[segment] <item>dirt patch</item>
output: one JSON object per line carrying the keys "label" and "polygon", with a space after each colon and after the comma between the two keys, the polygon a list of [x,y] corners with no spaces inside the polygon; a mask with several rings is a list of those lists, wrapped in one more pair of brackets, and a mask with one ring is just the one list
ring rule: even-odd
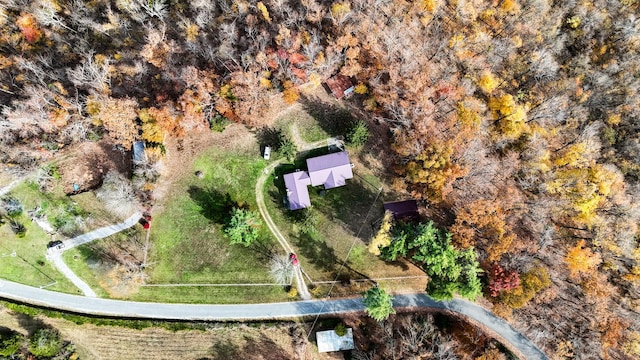
{"label": "dirt patch", "polygon": [[132,171],[132,155],[130,151],[125,151],[117,147],[107,138],[97,142],[85,142],[63,150],[61,151],[57,164],[61,177],[61,182],[65,193],[68,194],[78,193],[94,189],[100,186],[105,175],[112,170],[117,171],[130,178]]}
{"label": "dirt patch", "polygon": [[59,330],[64,340],[71,341],[76,347],[81,358],[98,360],[103,359],[136,360],[141,358],[150,360],[171,359],[207,359],[211,360],[242,359],[271,360],[296,359],[304,360],[317,359],[322,360],[331,358],[317,354],[314,346],[306,341],[306,335],[298,325],[290,323],[250,324],[237,323],[227,324],[214,323],[206,324],[209,328],[205,330],[189,330],[171,331],[160,328],[149,328],[138,330],[112,326],[98,326],[90,324],[78,325],[66,320],[41,317],[32,318],[21,314],[14,314],[6,310],[0,310],[0,326],[5,326],[25,334],[44,326],[51,326]]}

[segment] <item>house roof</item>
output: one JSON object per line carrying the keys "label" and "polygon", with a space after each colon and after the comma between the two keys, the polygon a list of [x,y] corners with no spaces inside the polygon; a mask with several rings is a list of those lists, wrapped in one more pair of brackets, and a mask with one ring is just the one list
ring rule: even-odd
{"label": "house roof", "polygon": [[324,185],[325,189],[329,189],[345,185],[346,181],[344,180],[353,178],[353,173],[347,151],[343,151],[313,158],[307,159],[307,165],[312,187],[313,186]]}
{"label": "house roof", "polygon": [[346,350],[351,350],[355,348],[354,343],[353,337],[353,333],[351,328],[347,328],[347,333],[343,336],[338,336],[334,330],[332,330],[317,332],[316,335],[318,350],[319,353]]}
{"label": "house roof", "polygon": [[340,99],[352,92],[354,88],[353,84],[350,78],[341,74],[338,74],[326,80],[326,84],[336,98]]}
{"label": "house roof", "polygon": [[289,201],[289,210],[295,210],[305,208],[311,205],[307,186],[311,184],[310,176],[304,171],[298,171],[284,175],[284,180],[286,188],[288,201]]}
{"label": "house roof", "polygon": [[417,201],[415,200],[404,200],[406,201],[390,202],[383,205],[385,211],[390,211],[396,219],[407,218],[417,218],[419,215]]}

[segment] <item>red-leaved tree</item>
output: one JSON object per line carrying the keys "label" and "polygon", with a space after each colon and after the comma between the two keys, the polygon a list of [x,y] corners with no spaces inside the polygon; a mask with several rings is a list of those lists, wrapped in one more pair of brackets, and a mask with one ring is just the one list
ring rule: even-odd
{"label": "red-leaved tree", "polygon": [[514,270],[506,270],[501,267],[498,263],[493,263],[489,272],[489,285],[490,295],[494,297],[498,296],[501,291],[510,290],[517,288],[520,284],[520,280],[518,272]]}

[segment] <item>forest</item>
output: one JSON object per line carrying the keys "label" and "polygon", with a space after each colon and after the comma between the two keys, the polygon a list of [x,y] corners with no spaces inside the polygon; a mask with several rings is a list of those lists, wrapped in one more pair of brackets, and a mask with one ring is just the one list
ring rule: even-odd
{"label": "forest", "polygon": [[356,83],[355,94],[344,101],[352,113],[379,135],[371,138],[364,147],[384,161],[394,190],[416,198],[436,222],[451,232],[451,243],[460,249],[475,248],[484,273],[485,295],[491,306],[556,359],[631,359],[640,357],[640,121],[640,21],[638,0],[421,0],[363,0],[343,1],[303,0],[1,0],[0,9],[0,161],[15,171],[36,169],[66,146],[105,138],[126,151],[138,139],[161,150],[166,137],[189,139],[189,133],[213,128],[221,118],[255,127],[264,126],[273,102],[307,102],[306,92],[339,72]]}

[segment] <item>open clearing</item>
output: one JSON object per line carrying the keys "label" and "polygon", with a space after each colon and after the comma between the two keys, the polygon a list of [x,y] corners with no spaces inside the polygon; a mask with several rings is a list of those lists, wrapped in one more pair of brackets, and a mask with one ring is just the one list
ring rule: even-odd
{"label": "open clearing", "polygon": [[[273,282],[268,273],[268,254],[277,249],[267,229],[263,229],[264,246],[246,248],[240,245],[230,245],[223,232],[223,225],[233,205],[255,210],[254,188],[257,177],[266,165],[260,154],[255,139],[250,132],[231,125],[224,133],[213,136],[204,150],[197,151],[189,162],[183,162],[180,169],[172,167],[178,174],[168,174],[172,177],[170,186],[163,189],[163,199],[154,215],[151,231],[151,248],[149,253],[148,284],[252,284]],[[282,286],[218,287],[208,286],[190,287],[142,287],[131,299],[148,301],[222,303],[280,301],[287,299]],[[227,137],[226,131],[236,134],[231,138]],[[197,170],[202,172],[201,178],[194,175]]]}
{"label": "open clearing", "polygon": [[[317,219],[317,233],[314,237],[303,234],[299,221],[299,213],[285,210],[283,206],[284,190],[282,174],[306,167],[304,158],[326,154],[329,150],[321,147],[307,153],[292,164],[282,165],[268,181],[264,190],[267,208],[276,224],[298,253],[303,269],[319,287],[314,293],[319,296],[325,295],[331,281],[338,279],[341,284],[332,290],[332,295],[358,295],[373,284],[373,279],[388,278],[403,278],[376,281],[390,291],[423,291],[426,285],[426,278],[423,271],[407,262],[387,263],[370,253],[366,246],[377,229],[378,222],[383,216],[383,202],[405,199],[401,195],[393,193],[381,177],[386,171],[375,157],[383,148],[377,148],[377,138],[366,146],[360,149],[347,147],[351,161],[354,165],[354,178],[347,181],[346,186],[325,191],[319,187],[309,188],[311,211]],[[307,143],[324,139],[328,136],[340,136],[345,134],[349,125],[354,119],[339,103],[321,91],[316,91],[309,97],[303,99],[281,115],[276,123],[281,129],[297,132],[302,141]],[[339,275],[338,271],[351,249],[349,257]],[[377,136],[371,128],[373,138]]]}
{"label": "open clearing", "polygon": [[[384,198],[394,196],[379,191],[381,184],[379,179],[357,161],[358,153],[352,149],[348,149],[355,166],[353,179],[347,180],[347,185],[324,192],[319,188],[308,188],[312,205],[311,211],[317,218],[316,226],[318,233],[314,236],[309,236],[302,233],[299,225],[294,219],[295,213],[285,210],[282,204],[283,195],[280,181],[272,177],[265,189],[265,200],[271,216],[285,236],[296,250],[303,268],[315,283],[321,284],[328,281],[336,281],[336,275],[351,248],[351,252],[338,278],[341,284],[333,288],[332,295],[358,295],[373,285],[373,280],[383,278],[407,278],[376,281],[390,291],[423,291],[426,285],[425,273],[409,263],[399,262],[391,264],[383,261],[368,251],[367,245],[371,237],[377,229],[377,225],[383,214],[382,204]],[[326,293],[327,285],[323,285],[315,293],[320,297]]]}

